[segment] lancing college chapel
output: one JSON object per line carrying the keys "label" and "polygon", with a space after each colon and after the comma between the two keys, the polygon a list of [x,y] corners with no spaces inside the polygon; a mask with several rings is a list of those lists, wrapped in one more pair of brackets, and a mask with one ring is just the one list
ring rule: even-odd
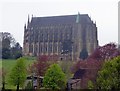
{"label": "lancing college chapel", "polygon": [[65,57],[70,59],[71,60],[75,60],[81,58],[79,57],[86,55],[84,54],[90,55],[97,46],[98,46],[97,31],[96,23],[94,23],[88,15],[89,14],[79,14],[79,13],[75,15],[54,16],[46,17],[33,17],[32,15],[31,21],[28,16],[28,21],[26,25],[25,23],[24,30],[24,42],[23,47],[24,45],[23,51],[24,55],[34,56],[45,55],[58,55],[59,57],[64,59]]}

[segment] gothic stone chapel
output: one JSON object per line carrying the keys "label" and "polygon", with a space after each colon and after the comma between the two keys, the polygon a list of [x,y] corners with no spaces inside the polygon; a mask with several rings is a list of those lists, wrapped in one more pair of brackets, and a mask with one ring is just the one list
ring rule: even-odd
{"label": "gothic stone chapel", "polygon": [[32,15],[31,21],[28,16],[28,20],[27,25],[25,23],[24,30],[24,42],[23,46],[24,46],[23,54],[29,56],[48,55],[58,55],[59,57],[64,59],[65,57],[70,59],[71,60],[75,60],[80,58],[84,58],[85,55],[90,55],[93,50],[98,46],[97,31],[96,23],[94,23],[88,15],[89,14],[79,14],[79,13],[75,15],[54,16],[46,17],[33,17]]}

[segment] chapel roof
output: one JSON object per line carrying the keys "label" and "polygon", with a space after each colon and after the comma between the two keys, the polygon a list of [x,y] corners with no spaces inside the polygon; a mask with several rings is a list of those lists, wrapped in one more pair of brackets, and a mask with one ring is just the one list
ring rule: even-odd
{"label": "chapel roof", "polygon": [[[32,17],[31,22],[32,25],[43,25],[56,24],[71,24],[76,23],[76,20],[78,16],[78,14],[74,15],[69,15],[55,16],[41,17]],[[79,19],[80,23],[84,23],[91,22],[91,20],[89,16],[87,15],[89,14],[79,14],[80,16],[79,17],[80,21]]]}

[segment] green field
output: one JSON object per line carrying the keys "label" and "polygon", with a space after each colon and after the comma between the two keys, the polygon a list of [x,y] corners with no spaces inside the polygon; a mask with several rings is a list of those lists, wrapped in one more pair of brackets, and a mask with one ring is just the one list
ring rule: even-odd
{"label": "green field", "polygon": [[[5,79],[6,83],[5,87],[6,89],[10,89],[17,88],[15,87],[11,85],[10,85],[8,80],[9,78],[9,74],[11,70],[14,66],[16,64],[16,60],[14,59],[3,59],[5,60],[0,60],[0,69],[3,68],[4,68],[4,69],[6,73]],[[27,59],[26,62],[27,67],[28,65],[33,63],[35,60],[35,58],[25,58]],[[0,80],[0,85],[1,83],[1,78]],[[0,87],[1,89],[1,84]]]}
{"label": "green field", "polygon": [[[10,84],[9,81],[9,73],[10,73],[12,68],[13,68],[16,63],[16,60],[12,59],[6,59],[8,60],[4,60],[0,61],[0,68],[4,67],[2,68],[4,68],[6,72],[5,81],[6,83],[5,88],[8,89],[16,89],[16,87]],[[73,61],[58,61],[57,63],[59,64],[63,71],[66,75],[66,79],[68,79],[72,77],[73,75],[72,73],[71,75],[70,66],[71,68],[74,63]],[[26,63],[27,67],[28,65],[33,63],[33,61],[34,63],[36,59],[32,57],[28,57],[27,59],[26,57]],[[0,80],[0,84],[2,84],[1,81],[3,80]],[[2,87],[1,85],[0,88]]]}
{"label": "green field", "polygon": [[0,60],[0,70],[2,67],[2,60]]}

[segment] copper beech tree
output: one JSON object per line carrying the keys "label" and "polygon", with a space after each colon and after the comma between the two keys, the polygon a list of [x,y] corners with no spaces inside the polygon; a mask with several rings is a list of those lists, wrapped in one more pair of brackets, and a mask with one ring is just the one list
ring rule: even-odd
{"label": "copper beech tree", "polygon": [[[96,79],[98,72],[101,68],[104,62],[110,59],[114,59],[113,58],[118,56],[120,55],[120,51],[114,43],[111,43],[107,44],[103,46],[97,48],[86,60],[82,60],[82,59],[77,62],[72,68],[72,71],[75,75],[76,73],[79,69],[84,69],[84,73],[82,77],[83,78],[77,77],[75,78],[80,78],[81,80],[81,88],[87,88],[88,81],[89,81],[91,80],[94,84],[96,81]],[[78,75],[80,74],[82,73],[78,73]]]}
{"label": "copper beech tree", "polygon": [[120,51],[116,44],[112,43],[108,43],[110,44],[107,44],[103,46],[96,48],[96,50],[90,55],[88,59],[91,58],[99,61],[102,60],[107,60],[111,59],[120,55]]}
{"label": "copper beech tree", "polygon": [[51,64],[56,62],[58,59],[58,55],[41,55],[37,57],[37,61],[36,61],[31,65],[30,65],[28,70],[30,73],[34,73],[33,72],[38,76],[44,76],[45,72]]}

